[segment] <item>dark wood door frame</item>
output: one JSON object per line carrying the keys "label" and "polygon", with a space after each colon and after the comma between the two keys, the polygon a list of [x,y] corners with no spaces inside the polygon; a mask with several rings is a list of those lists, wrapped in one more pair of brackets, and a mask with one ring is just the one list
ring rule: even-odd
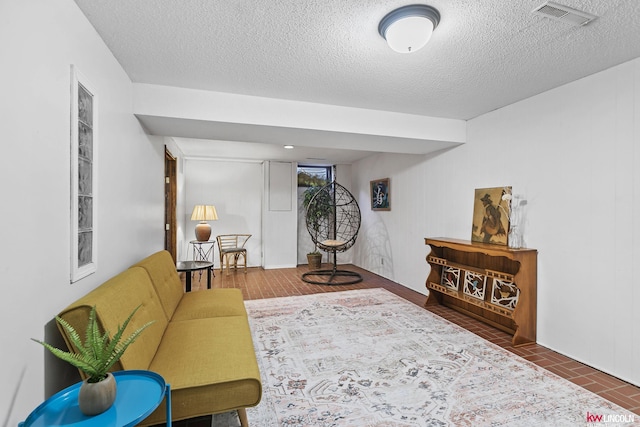
{"label": "dark wood door frame", "polygon": [[177,173],[176,169],[177,165],[177,160],[169,151],[165,145],[165,233],[165,249],[170,252],[175,262],[177,257],[177,221],[176,214],[177,192],[177,184],[176,179]]}

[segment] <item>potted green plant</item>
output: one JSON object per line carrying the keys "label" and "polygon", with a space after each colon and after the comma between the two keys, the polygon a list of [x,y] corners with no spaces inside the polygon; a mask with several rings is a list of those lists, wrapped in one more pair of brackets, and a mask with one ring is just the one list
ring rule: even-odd
{"label": "potted green plant", "polygon": [[126,350],[153,321],[147,323],[136,330],[124,340],[123,333],[135,313],[141,306],[136,307],[119,328],[113,337],[109,338],[109,331],[105,331],[102,335],[96,319],[96,307],[93,306],[89,315],[84,342],[83,344],[79,334],[70,324],[60,317],[56,317],[56,321],[66,330],[77,352],[73,353],[59,349],[47,343],[32,338],[32,340],[42,345],[57,357],[69,363],[83,372],[87,376],[80,388],[78,398],[79,408],[86,415],[96,415],[105,411],[113,404],[116,394],[116,383],[114,377],[109,371],[115,363],[119,360]]}
{"label": "potted green plant", "polygon": [[[313,270],[317,270],[321,268],[322,254],[318,249],[317,243],[320,226],[322,220],[330,215],[332,210],[331,200],[328,193],[323,192],[318,195],[315,200],[314,197],[323,186],[309,186],[303,193],[303,207],[305,208],[307,225],[312,230],[314,234],[312,238],[314,245],[314,251],[307,253],[309,269]],[[314,203],[310,203],[313,199]]]}

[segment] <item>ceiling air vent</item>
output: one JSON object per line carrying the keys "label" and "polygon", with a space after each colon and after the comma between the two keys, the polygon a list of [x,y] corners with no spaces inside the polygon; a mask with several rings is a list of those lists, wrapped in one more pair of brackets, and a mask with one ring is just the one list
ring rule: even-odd
{"label": "ceiling air vent", "polygon": [[548,1],[532,11],[533,14],[543,16],[558,21],[564,22],[576,26],[583,26],[595,19],[597,17],[591,14],[549,1]]}

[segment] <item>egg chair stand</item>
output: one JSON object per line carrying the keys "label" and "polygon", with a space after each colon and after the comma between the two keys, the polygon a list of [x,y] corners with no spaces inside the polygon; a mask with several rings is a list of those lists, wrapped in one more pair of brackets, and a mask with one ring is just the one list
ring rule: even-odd
{"label": "egg chair stand", "polygon": [[[353,271],[338,269],[336,261],[336,254],[334,251],[333,256],[333,265],[332,269],[328,269],[314,270],[309,272],[303,273],[302,278],[306,283],[324,285],[346,285],[358,283],[363,280],[362,276],[358,273]],[[320,279],[326,277],[325,281]]]}
{"label": "egg chair stand", "polygon": [[352,247],[355,242],[360,228],[361,216],[357,202],[351,193],[344,187],[336,182],[332,182],[319,189],[309,203],[306,216],[306,225],[314,244],[320,249],[331,254],[333,259],[332,269],[323,269],[306,272],[302,276],[302,280],[308,283],[323,285],[344,285],[353,284],[363,281],[362,276],[358,273],[353,271],[338,269],[337,262],[337,253],[345,251]]}

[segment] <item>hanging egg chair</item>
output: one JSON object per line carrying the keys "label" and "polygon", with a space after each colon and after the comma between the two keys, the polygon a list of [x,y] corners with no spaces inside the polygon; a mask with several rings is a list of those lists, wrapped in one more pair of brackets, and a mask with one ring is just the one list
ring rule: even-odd
{"label": "hanging egg chair", "polygon": [[306,212],[306,226],[314,244],[320,249],[327,252],[333,256],[333,264],[331,269],[314,270],[303,274],[302,278],[305,282],[314,284],[337,285],[353,284],[362,281],[361,275],[353,271],[337,269],[337,253],[346,251],[354,245],[360,228],[361,220],[361,215],[359,207],[354,197],[346,188],[334,181],[320,188],[309,202]]}

